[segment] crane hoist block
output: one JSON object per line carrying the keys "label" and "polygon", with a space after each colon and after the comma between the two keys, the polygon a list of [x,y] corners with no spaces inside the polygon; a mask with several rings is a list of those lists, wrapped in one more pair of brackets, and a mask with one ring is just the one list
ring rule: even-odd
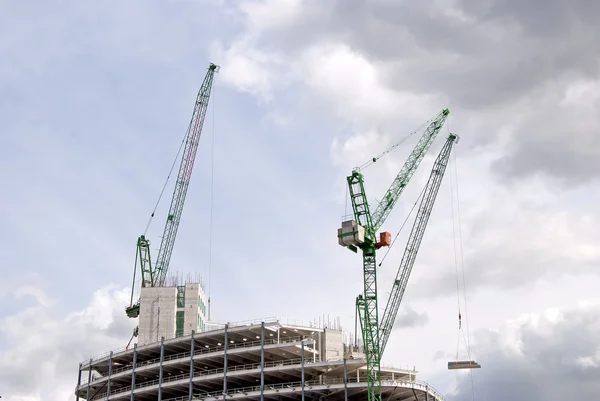
{"label": "crane hoist block", "polygon": [[390,246],[391,242],[391,233],[389,232],[381,232],[380,234],[380,238],[379,242],[376,243],[376,248],[378,249],[384,246]]}
{"label": "crane hoist block", "polygon": [[351,220],[342,222],[342,227],[338,229],[338,244],[345,247],[353,245],[362,244],[365,239],[365,231],[363,227],[353,220]]}

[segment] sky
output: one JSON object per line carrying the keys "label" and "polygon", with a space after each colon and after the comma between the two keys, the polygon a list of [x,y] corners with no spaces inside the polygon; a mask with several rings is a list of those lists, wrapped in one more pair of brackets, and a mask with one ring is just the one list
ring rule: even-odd
{"label": "sky", "polygon": [[[0,395],[9,401],[71,400],[80,361],[126,345],[136,324],[123,313],[129,301],[137,237],[143,232],[189,122],[195,97],[210,62],[220,64],[171,263],[171,272],[200,274],[211,296],[213,321],[230,322],[279,316],[304,325],[324,315],[338,316],[347,331],[354,330],[354,299],[362,288],[361,259],[337,244],[336,231],[347,211],[345,179],[351,170],[403,138],[447,106],[451,111],[448,121],[382,229],[396,235],[427,179],[433,161],[449,131],[460,136],[444,179],[383,360],[385,364],[413,368],[451,401],[522,399],[593,399],[600,391],[599,211],[600,127],[600,3],[580,0],[445,0],[402,1],[380,0],[174,0],[88,1],[0,1],[0,237],[3,253],[0,263]],[[363,171],[370,202],[375,205],[400,169],[416,138]],[[380,299],[387,299],[409,230],[405,228],[379,270]],[[484,368],[469,373],[446,370],[447,361],[467,357],[466,337],[471,354]],[[157,247],[168,206],[170,185],[147,234]],[[458,331],[458,310],[468,331]]]}

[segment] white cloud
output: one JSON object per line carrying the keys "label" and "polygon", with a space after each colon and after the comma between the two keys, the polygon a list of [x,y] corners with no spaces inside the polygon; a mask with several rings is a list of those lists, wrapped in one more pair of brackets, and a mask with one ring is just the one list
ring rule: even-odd
{"label": "white cloud", "polygon": [[252,37],[245,36],[238,39],[232,45],[225,48],[222,44],[218,43],[213,44],[212,57],[215,60],[221,65],[221,69],[219,78],[235,87],[241,91],[250,93],[258,96],[264,101],[270,101],[273,97],[273,92],[277,84],[273,76],[274,70],[281,61],[277,55],[273,53],[268,53],[258,49],[252,45]]}
{"label": "white cloud", "polygon": [[30,296],[34,297],[36,303],[46,308],[52,306],[52,300],[40,289],[30,285],[19,287],[14,291],[14,296],[17,298],[21,298],[25,297]]}
{"label": "white cloud", "polygon": [[53,300],[39,289],[32,287],[16,288],[15,294],[33,294],[36,299],[36,304],[0,319],[0,336],[2,343],[0,358],[0,388],[2,388],[2,397],[8,401],[20,401],[24,400],[49,401],[71,399],[77,379],[78,363],[86,359],[103,353],[109,350],[124,347],[136,323],[125,316],[124,307],[129,301],[129,290],[118,288],[112,285],[100,289],[93,294],[88,306],[81,310],[64,316],[57,315],[51,305]]}
{"label": "white cloud", "polygon": [[599,367],[599,363],[594,357],[590,356],[585,356],[583,357],[577,357],[576,360],[576,364],[580,366],[581,368],[585,370],[586,369],[595,368]]}
{"label": "white cloud", "polygon": [[381,82],[378,70],[374,64],[358,51],[345,44],[339,43],[324,43],[314,45],[305,50],[299,58],[301,74],[304,78],[304,83],[316,94],[324,97],[330,109],[342,120],[356,124],[360,127],[379,125],[383,121],[395,120],[399,113],[407,115],[423,113],[416,111],[426,109],[432,101],[429,96],[409,93],[399,93],[388,88]]}
{"label": "white cloud", "polygon": [[238,7],[246,15],[250,30],[256,33],[290,27],[294,22],[297,16],[305,11],[302,0],[268,0],[266,1],[240,1]]}

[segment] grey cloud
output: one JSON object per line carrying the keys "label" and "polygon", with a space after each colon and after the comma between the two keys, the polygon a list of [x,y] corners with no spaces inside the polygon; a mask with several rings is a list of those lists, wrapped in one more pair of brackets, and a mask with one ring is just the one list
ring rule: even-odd
{"label": "grey cloud", "polygon": [[[600,169],[600,137],[598,133],[600,125],[600,96],[585,105],[561,105],[559,99],[537,107],[532,102],[526,106],[538,110],[518,123],[515,138],[509,146],[509,152],[495,162],[492,167],[494,172],[506,178],[523,175],[528,176],[540,174],[555,178],[555,184],[564,187],[571,187],[596,178]],[[596,87],[589,90],[594,94]]]}
{"label": "grey cloud", "polygon": [[[589,1],[568,2],[559,0],[543,1],[458,0],[454,5],[432,1],[416,2],[377,2],[357,1],[339,1],[323,6],[321,2],[309,2],[293,22],[275,33],[268,31],[257,42],[269,40],[269,48],[275,48],[291,57],[312,45],[335,41],[344,43],[374,62],[383,74],[384,83],[399,91],[439,94],[447,97],[461,128],[469,128],[464,137],[473,147],[499,139],[499,129],[513,127],[512,142],[494,170],[501,179],[514,180],[541,172],[571,186],[581,184],[598,176],[600,155],[600,135],[586,140],[587,130],[596,132],[600,120],[599,107],[580,116],[559,104],[568,85],[579,79],[598,79],[600,72],[600,26],[596,22],[600,14],[600,3]],[[544,115],[536,113],[545,100],[549,104]],[[466,123],[466,119],[475,120],[476,124]]]}
{"label": "grey cloud", "polygon": [[[545,84],[548,80],[561,78],[569,71],[576,72],[579,76],[597,76],[599,48],[595,39],[599,30],[593,25],[586,26],[581,19],[573,18],[563,22],[573,29],[567,35],[535,36],[512,18],[482,20],[476,18],[467,22],[458,21],[446,15],[447,8],[436,8],[429,2],[422,2],[417,6],[397,5],[392,9],[380,9],[373,15],[396,26],[399,32],[406,31],[410,32],[409,47],[412,41],[418,46],[419,52],[411,59],[405,60],[393,55],[390,61],[400,61],[394,68],[394,73],[389,75],[388,83],[399,90],[407,90],[444,93],[461,108],[472,110],[514,103],[519,97],[529,95],[531,91]],[[542,20],[544,25],[552,26],[554,20],[545,19],[543,15],[533,20]],[[391,47],[403,46],[405,41],[401,40]],[[547,8],[545,3],[535,9]],[[465,7],[466,14],[470,10]]]}
{"label": "grey cloud", "polygon": [[560,0],[536,0],[525,2],[514,0],[489,0],[485,1],[469,0],[459,0],[462,9],[482,20],[490,20],[513,21],[530,34],[544,38],[551,36],[556,36],[569,33],[575,21],[580,20],[588,24],[596,24],[596,18],[600,13],[600,3],[583,0],[568,1]]}
{"label": "grey cloud", "polygon": [[429,315],[425,312],[419,313],[409,306],[405,306],[402,311],[397,318],[394,325],[395,329],[401,328],[414,327],[419,327],[427,325],[429,322]]}
{"label": "grey cloud", "polygon": [[[473,372],[476,398],[483,397],[490,401],[513,399],[541,399],[551,401],[561,401],[567,399],[595,399],[600,392],[600,359],[597,352],[597,340],[600,336],[600,305],[562,310],[557,320],[542,316],[532,318],[504,327],[500,332],[484,331],[476,333],[475,337],[478,348],[478,360],[482,365],[482,369]],[[471,400],[471,384],[469,375],[463,375],[458,385],[459,394],[449,399],[453,401]]]}
{"label": "grey cloud", "polygon": [[[292,53],[297,50],[322,41],[340,40],[374,60],[392,63],[393,74],[389,74],[388,83],[397,89],[444,93],[463,107],[477,109],[509,102],[549,80],[561,77],[568,71],[575,71],[586,76],[597,76],[600,48],[596,39],[600,29],[590,15],[600,15],[598,5],[588,2],[567,3],[561,0],[528,2],[489,2],[487,7],[466,0],[457,7],[437,4],[433,1],[417,2],[381,2],[355,1],[350,5],[345,1],[337,1],[328,9],[311,2],[300,16],[275,39],[283,51]],[[447,15],[449,11],[466,14],[465,20]]]}

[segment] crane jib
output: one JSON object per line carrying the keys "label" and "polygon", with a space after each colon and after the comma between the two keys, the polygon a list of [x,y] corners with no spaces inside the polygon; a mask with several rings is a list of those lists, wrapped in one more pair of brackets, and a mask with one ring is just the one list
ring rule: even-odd
{"label": "crane jib", "polygon": [[458,137],[454,134],[450,134],[444,146],[440,152],[434,164],[428,181],[426,185],[408,241],[385,309],[382,318],[379,352],[383,354],[386,345],[391,333],[407,284],[413,266],[426,228],[449,160],[453,144],[457,141]]}
{"label": "crane jib", "polygon": [[164,285],[167,274],[172,253],[192,173],[194,163],[209,102],[214,75],[220,67],[211,63],[195,100],[193,112],[183,144],[183,151],[172,197],[157,257],[156,263],[152,264],[149,251],[149,242],[142,235],[138,241],[138,249],[136,255],[136,266],[133,280],[131,302],[126,310],[128,317],[137,317],[139,313],[139,301],[134,304],[135,272],[139,263],[142,276],[142,286],[150,286],[154,287]]}

